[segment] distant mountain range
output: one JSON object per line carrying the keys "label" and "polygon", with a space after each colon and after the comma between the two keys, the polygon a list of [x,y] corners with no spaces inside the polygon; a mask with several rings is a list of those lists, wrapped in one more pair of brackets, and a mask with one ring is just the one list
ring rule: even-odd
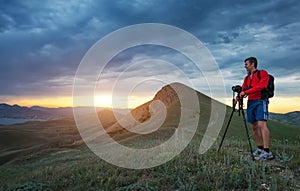
{"label": "distant mountain range", "polygon": [[37,106],[31,107],[27,107],[16,105],[10,105],[3,103],[1,104],[0,105],[0,118],[24,119],[48,120],[68,117],[72,115],[72,108],[48,108]]}
{"label": "distant mountain range", "polygon": [[[68,118],[73,118],[73,108],[71,107],[67,107],[51,108],[38,106],[28,107],[16,105],[10,105],[5,103],[1,103],[0,106],[0,124],[8,124],[19,123],[29,121],[39,121],[54,120]],[[79,107],[76,109],[80,109],[83,114],[88,114],[90,111],[90,107]],[[130,111],[127,109],[116,109],[116,111],[122,114],[126,114]],[[104,109],[106,109],[98,107],[96,111],[100,111]]]}
{"label": "distant mountain range", "polygon": [[300,111],[293,111],[295,112],[291,112],[284,114],[274,113],[270,113],[269,118],[271,120],[275,121],[288,125],[296,126],[300,126]]}

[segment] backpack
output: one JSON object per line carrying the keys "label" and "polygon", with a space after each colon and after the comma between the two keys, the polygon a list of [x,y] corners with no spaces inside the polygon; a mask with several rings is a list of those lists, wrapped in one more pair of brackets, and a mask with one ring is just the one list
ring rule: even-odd
{"label": "backpack", "polygon": [[[262,89],[262,94],[261,99],[272,98],[274,95],[275,86],[274,83],[274,76],[270,74],[267,75],[269,75],[269,79],[267,87],[263,90]],[[259,80],[261,79],[260,74],[260,70],[258,70],[258,76]]]}

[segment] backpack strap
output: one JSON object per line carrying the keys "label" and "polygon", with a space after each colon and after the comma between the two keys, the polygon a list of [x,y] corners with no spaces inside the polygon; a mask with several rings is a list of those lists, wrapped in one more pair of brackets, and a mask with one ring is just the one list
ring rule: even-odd
{"label": "backpack strap", "polygon": [[[257,70],[257,76],[259,80],[261,79],[260,72],[260,70]],[[247,75],[244,80],[246,83],[248,79],[248,75]],[[251,81],[253,80],[250,80],[250,84],[248,85],[251,85]]]}

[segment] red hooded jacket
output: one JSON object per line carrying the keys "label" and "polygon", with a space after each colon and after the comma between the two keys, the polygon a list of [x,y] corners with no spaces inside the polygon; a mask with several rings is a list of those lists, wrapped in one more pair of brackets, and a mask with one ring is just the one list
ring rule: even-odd
{"label": "red hooded jacket", "polygon": [[[251,73],[247,73],[249,74],[245,77],[242,87],[242,89],[248,96],[248,100],[260,100],[262,95],[261,92],[267,87],[268,83],[269,77],[268,73],[264,70],[260,70],[260,79],[258,76],[258,70],[255,70],[251,79],[250,75],[251,77]],[[246,88],[247,86],[252,88],[245,90],[245,86]]]}

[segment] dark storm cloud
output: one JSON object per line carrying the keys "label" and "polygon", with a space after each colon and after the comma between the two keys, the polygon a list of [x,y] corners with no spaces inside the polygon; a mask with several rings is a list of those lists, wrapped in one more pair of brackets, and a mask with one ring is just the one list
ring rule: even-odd
{"label": "dark storm cloud", "polygon": [[[270,70],[278,76],[293,75],[299,75],[300,69],[298,65],[300,44],[299,34],[300,28],[300,4],[297,0],[285,1],[200,1],[196,0],[184,1],[167,0],[163,1],[148,1],[144,0],[128,1],[114,1],[105,0],[101,1],[1,1],[0,8],[0,90],[0,95],[12,95],[37,93],[58,94],[62,92],[61,84],[65,85],[66,94],[70,94],[72,83],[77,67],[85,53],[96,41],[113,31],[128,25],[151,22],[163,23],[176,26],[190,32],[204,42],[213,54],[224,73],[231,70],[238,70],[238,73],[231,73],[236,76],[224,76],[225,80],[241,80],[238,74],[244,75],[243,62],[244,58],[250,56],[257,56],[262,67]],[[125,56],[124,59],[130,60],[134,58]],[[122,68],[116,64],[111,66]]]}

